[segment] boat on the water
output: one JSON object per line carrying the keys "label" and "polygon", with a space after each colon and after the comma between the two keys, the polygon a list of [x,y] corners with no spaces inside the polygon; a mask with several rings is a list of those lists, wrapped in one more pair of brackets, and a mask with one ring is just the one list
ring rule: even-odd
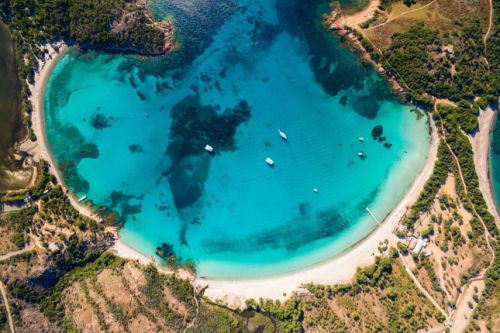
{"label": "boat on the water", "polygon": [[362,158],[367,156],[362,152],[358,152],[358,157],[361,157]]}
{"label": "boat on the water", "polygon": [[81,202],[85,200],[87,197],[87,195],[84,195],[78,199],[77,202]]}
{"label": "boat on the water", "polygon": [[214,150],[215,149],[211,146],[207,144],[204,148],[207,152],[212,153]]}
{"label": "boat on the water", "polygon": [[313,192],[315,193],[319,193],[319,190],[317,188],[313,188]]}
{"label": "boat on the water", "polygon": [[360,142],[364,142],[365,141],[364,137],[359,137],[358,140]]}
{"label": "boat on the water", "polygon": [[268,165],[272,167],[273,165],[274,167],[274,162],[271,158],[267,157],[265,160],[265,161]]}
{"label": "boat on the water", "polygon": [[285,133],[279,129],[278,131],[280,136],[284,141],[288,141],[288,139]]}

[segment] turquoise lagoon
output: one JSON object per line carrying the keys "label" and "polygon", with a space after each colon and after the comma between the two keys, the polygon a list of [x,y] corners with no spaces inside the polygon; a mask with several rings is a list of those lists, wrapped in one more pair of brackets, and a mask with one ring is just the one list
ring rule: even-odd
{"label": "turquoise lagoon", "polygon": [[[321,27],[321,15],[327,8],[327,1],[194,1],[185,6],[183,0],[151,3],[157,16],[171,15],[176,21],[181,48],[173,54],[153,60],[113,55],[68,53],[57,65],[46,87],[45,117],[48,142],[66,183],[77,196],[85,195],[96,206],[105,206],[117,213],[124,224],[120,232],[122,238],[131,247],[147,255],[154,255],[156,247],[164,242],[172,244],[178,256],[195,262],[199,275],[214,279],[253,278],[288,273],[321,263],[348,249],[375,229],[378,225],[366,212],[368,206],[381,221],[397,205],[423,167],[430,143],[427,120],[391,95],[389,85],[370,68],[360,63],[357,57],[341,47],[339,40]],[[372,139],[372,129],[382,125],[384,141]],[[288,134],[288,143],[279,138],[278,128]],[[203,149],[206,143],[212,145],[216,153],[210,154]],[[272,169],[263,161],[270,156],[276,164]],[[366,159],[359,158],[357,152],[364,152]]]}

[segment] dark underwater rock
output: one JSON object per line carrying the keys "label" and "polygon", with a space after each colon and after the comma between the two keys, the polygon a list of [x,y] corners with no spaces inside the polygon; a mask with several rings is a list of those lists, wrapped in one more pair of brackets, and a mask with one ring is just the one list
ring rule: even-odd
{"label": "dark underwater rock", "polygon": [[105,115],[101,113],[97,113],[92,116],[91,117],[90,122],[91,126],[98,130],[106,128],[111,126],[110,121]]}
{"label": "dark underwater rock", "polygon": [[178,210],[190,206],[196,202],[203,193],[204,184],[208,176],[210,158],[203,149],[206,144],[213,146],[216,154],[226,151],[232,151],[236,149],[235,137],[238,126],[247,121],[251,116],[251,109],[246,101],[242,101],[232,108],[228,108],[219,113],[215,105],[201,105],[198,96],[187,96],[171,109],[171,115],[170,140],[166,153],[172,160],[171,167],[162,174],[167,177],[174,200],[175,205]]}
{"label": "dark underwater rock", "polygon": [[383,132],[383,126],[381,125],[376,125],[372,130],[372,132],[371,133],[374,140],[378,140],[382,136]]}

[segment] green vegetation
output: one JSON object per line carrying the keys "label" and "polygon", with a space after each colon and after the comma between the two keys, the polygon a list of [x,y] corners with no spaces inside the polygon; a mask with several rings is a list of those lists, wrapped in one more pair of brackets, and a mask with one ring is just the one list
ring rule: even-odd
{"label": "green vegetation", "polygon": [[[90,49],[125,52],[144,54],[162,54],[164,51],[164,42],[165,36],[162,30],[152,25],[148,18],[141,12],[139,7],[126,9],[129,4],[135,2],[130,0],[71,0],[67,1],[57,0],[63,4],[57,4],[58,8],[63,8],[68,5],[68,10],[66,15],[61,15],[60,21],[56,21],[59,25],[57,31],[62,31],[69,26],[68,36],[72,39],[81,47],[85,49]],[[123,26],[121,29],[111,28],[122,15],[129,15],[127,22],[120,22]],[[134,10],[138,11],[134,15],[134,19],[130,19],[130,15],[132,15]]]}
{"label": "green vegetation", "polygon": [[47,43],[62,40],[71,45],[77,46],[84,50],[91,50],[149,55],[158,55],[165,52],[165,44],[169,27],[162,28],[159,24],[155,23],[145,7],[137,0],[2,0],[0,4],[0,19],[9,25],[14,43],[15,61],[21,85],[21,93],[25,118],[25,125],[28,129],[28,135],[31,140],[36,140],[36,136],[31,129],[31,118],[32,106],[29,100],[30,94],[28,84],[34,82],[34,75],[38,65],[38,59],[42,59],[47,51],[38,47]]}
{"label": "green vegetation", "polygon": [[[469,332],[479,331],[478,321],[484,322],[486,327],[489,331],[493,331],[496,327],[498,323],[500,310],[500,237],[497,229],[493,235],[497,241],[493,244],[495,252],[495,259],[493,266],[487,274],[486,287],[477,307],[474,312],[473,319],[468,329]],[[487,54],[491,76],[491,84],[495,92],[496,97],[500,95],[500,1],[492,1],[493,9],[493,24],[492,31],[487,44]],[[496,225],[486,225],[491,232],[496,229]]]}
{"label": "green vegetation", "polygon": [[8,318],[7,320],[7,316],[3,309],[1,310],[0,311],[0,329],[4,329],[2,328],[6,325]]}
{"label": "green vegetation", "polygon": [[165,35],[162,29],[154,25],[145,8],[140,6],[137,1],[131,0],[41,0],[37,1],[23,0],[9,0],[0,7],[2,17],[16,33],[15,41],[21,44],[21,51],[30,55],[30,61],[34,61],[33,55],[38,58],[42,55],[34,46],[55,40],[74,41],[80,48],[98,50],[127,52],[143,54],[160,54],[164,52],[164,43]]}
{"label": "green vegetation", "polygon": [[115,267],[124,266],[125,260],[109,254],[106,254],[101,256],[94,261],[80,268],[77,268],[60,279],[51,292],[49,296],[44,299],[41,304],[41,309],[46,316],[55,321],[62,323],[64,318],[64,304],[62,300],[64,290],[70,286],[74,282],[83,280],[94,276],[105,268],[109,268],[111,269]]}
{"label": "green vegetation", "polygon": [[37,174],[39,175],[37,180],[36,185],[30,188],[23,190],[11,192],[0,192],[0,202],[10,203],[22,201],[27,198],[30,197],[34,199],[39,198],[43,196],[45,191],[49,189],[56,183],[56,179],[53,175],[49,173],[48,167],[48,163],[42,160],[38,163],[37,168]]}
{"label": "green vegetation", "polygon": [[[261,313],[253,311],[248,311],[244,313],[228,309],[220,305],[207,302],[194,292],[193,288],[189,281],[180,279],[172,275],[161,274],[153,265],[142,267],[108,253],[105,253],[98,258],[82,267],[77,268],[60,279],[48,296],[42,299],[41,309],[51,320],[70,331],[76,331],[74,318],[68,317],[68,300],[66,296],[69,290],[75,291],[75,285],[80,286],[84,297],[96,318],[101,330],[105,331],[110,329],[110,318],[117,322],[124,332],[131,332],[130,324],[140,315],[144,316],[148,321],[156,326],[156,331],[161,332],[171,331],[180,332],[201,333],[222,332],[235,333],[274,332],[275,320]],[[129,304],[133,311],[117,302],[115,296],[109,296],[97,276],[106,270],[121,280],[122,293],[133,299]],[[127,270],[125,265],[132,266],[145,279],[136,285],[125,275]],[[285,316],[287,310],[284,308],[280,310]]]}
{"label": "green vegetation", "polygon": [[420,258],[417,264],[418,269],[419,268],[423,267],[427,273],[431,282],[432,288],[434,290],[440,293],[444,294],[444,290],[441,287],[438,280],[436,273],[430,260],[426,257],[422,258]]}
{"label": "green vegetation", "polygon": [[492,1],[493,9],[493,22],[492,31],[487,44],[487,49],[486,54],[488,59],[489,67],[491,74],[490,82],[491,82],[493,96],[500,96],[500,1]]}
{"label": "green vegetation", "polygon": [[[486,288],[484,292],[484,296],[474,313],[474,320],[468,330],[478,330],[477,320],[486,320],[491,329],[491,321],[500,306],[498,300],[500,293],[500,259],[499,232],[493,217],[489,212],[485,201],[479,188],[479,181],[474,167],[473,154],[472,148],[470,142],[461,130],[462,124],[456,115],[460,109],[438,105],[437,112],[434,117],[439,126],[443,126],[446,133],[446,139],[453,152],[458,159],[462,173],[467,189],[467,194],[463,200],[465,208],[472,213],[475,210],[484,222],[489,233],[493,237],[493,241],[492,245],[495,252],[495,260],[487,275]],[[479,233],[482,228],[478,226],[479,222],[477,218],[472,225],[473,228],[472,235]]]}
{"label": "green vegetation", "polygon": [[8,214],[4,217],[0,217],[0,225],[4,226],[5,225],[12,229],[14,233],[12,241],[20,250],[29,242],[29,238],[28,233],[33,223],[33,219],[38,210],[36,206],[34,207],[24,208],[24,209]]}
{"label": "green vegetation", "polygon": [[[418,293],[410,278],[406,273],[398,260],[393,258],[377,258],[375,264],[367,268],[359,270],[353,284],[330,286],[308,285],[307,288],[315,297],[305,297],[301,299],[305,313],[304,328],[312,331],[331,332],[345,332],[351,330],[377,332],[415,332],[428,326],[430,322],[436,322],[444,320],[433,308],[422,295]],[[376,308],[376,313],[372,310]]]}
{"label": "green vegetation", "polygon": [[463,201],[465,208],[471,212],[475,209],[484,222],[490,234],[496,239],[498,239],[498,231],[493,217],[488,210],[486,203],[479,188],[479,180],[475,170],[472,147],[470,141],[463,133],[463,125],[458,114],[461,112],[459,108],[439,105],[437,108],[437,113],[433,115],[439,129],[442,125],[446,133],[446,140],[459,162],[462,175],[464,179],[467,189],[467,194]]}
{"label": "green vegetation", "polygon": [[282,328],[283,332],[288,333],[299,333],[303,331],[302,326],[303,312],[300,308],[300,299],[292,298],[283,303],[278,301],[268,300],[260,300],[259,308],[263,310],[270,315],[275,318],[282,322]]}
{"label": "green vegetation", "polygon": [[[418,100],[421,96],[431,95],[440,98],[447,98],[457,102],[464,100],[472,101],[475,96],[486,96],[488,100],[494,100],[493,96],[498,96],[498,91],[491,82],[491,75],[483,55],[484,51],[484,45],[482,40],[483,32],[479,20],[475,19],[461,19],[454,22],[456,28],[451,32],[441,32],[436,29],[428,27],[422,22],[418,23],[401,33],[397,33],[392,36],[392,42],[389,48],[383,52],[383,62],[388,72],[409,88],[412,96]],[[471,133],[475,128],[471,122],[471,126],[465,130]]]}
{"label": "green vegetation", "polygon": [[241,331],[241,323],[239,319],[229,311],[223,309],[216,306],[210,306],[205,304],[201,304],[199,317],[198,317],[196,326],[188,328],[186,331],[188,333],[210,333],[214,332],[227,333],[235,333]]}
{"label": "green vegetation", "polygon": [[486,283],[486,287],[480,300],[478,306],[475,310],[473,315],[473,319],[468,329],[469,332],[475,331],[479,331],[477,323],[480,320],[485,322],[489,331],[493,331],[495,322],[498,322],[498,317],[500,313],[500,247],[497,242],[495,251],[496,255],[493,266],[487,276]]}
{"label": "green vegetation", "polygon": [[158,310],[163,318],[169,325],[171,327],[177,330],[181,329],[184,325],[183,318],[169,308],[169,307],[164,296],[163,290],[165,285],[166,279],[165,275],[161,275],[153,265],[150,265],[145,267],[144,271],[146,276],[147,283],[143,290],[148,303],[147,306]]}
{"label": "green vegetation", "polygon": [[430,210],[432,203],[436,196],[440,188],[444,183],[450,171],[450,165],[452,162],[452,157],[445,145],[440,141],[438,149],[438,158],[434,167],[432,175],[426,183],[423,190],[420,194],[418,199],[412,206],[403,222],[411,231],[414,225],[420,216]]}

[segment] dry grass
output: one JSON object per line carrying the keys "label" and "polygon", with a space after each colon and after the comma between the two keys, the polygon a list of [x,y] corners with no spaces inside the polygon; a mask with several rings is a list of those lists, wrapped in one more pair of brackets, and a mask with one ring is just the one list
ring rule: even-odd
{"label": "dry grass", "polygon": [[15,234],[15,233],[12,229],[7,226],[0,226],[0,239],[2,240],[0,243],[0,256],[15,251],[19,250],[19,249],[14,243],[12,240]]}
{"label": "dry grass", "polygon": [[[410,328],[409,324],[413,319],[418,318],[417,322],[434,328],[438,323],[433,314],[435,310],[433,306],[428,303],[426,298],[418,292],[411,279],[404,269],[399,259],[392,264],[392,270],[386,282],[382,288],[376,286],[351,289],[337,292],[334,296],[319,298],[315,296],[303,299],[304,321],[305,332],[386,332],[394,328],[394,321],[400,321],[399,331],[408,331]],[[410,316],[403,318],[401,312],[409,305],[413,306]]]}
{"label": "dry grass", "polygon": [[[494,291],[494,297],[492,297],[486,302],[485,306],[488,312],[493,315],[489,318],[479,320],[479,325],[481,328],[481,332],[486,332],[490,331],[494,333],[500,333],[500,281],[497,281]],[[489,326],[490,330],[487,329]]]}
{"label": "dry grass", "polygon": [[366,37],[378,48],[382,50],[390,46],[391,42],[391,38],[394,33],[403,32],[413,25],[419,22],[424,22],[427,26],[432,27],[442,32],[449,31],[456,28],[455,20],[462,18],[479,18],[482,25],[485,31],[487,27],[489,6],[487,0],[437,0],[429,5],[430,1],[420,1],[409,8],[401,2],[393,4],[389,13],[382,14],[379,20],[363,31]]}
{"label": "dry grass", "polygon": [[[422,216],[415,227],[415,234],[422,234],[430,225],[434,227],[435,235],[431,236],[426,250],[432,254],[429,258],[438,283],[442,291],[437,291],[428,272],[424,267],[420,267],[416,272],[418,279],[430,294],[443,306],[455,303],[459,295],[459,288],[463,285],[462,276],[468,276],[479,273],[488,263],[490,256],[485,246],[484,234],[473,240],[467,236],[471,231],[471,214],[464,209],[455,188],[455,177],[449,176],[439,191],[437,197],[434,201],[431,212]],[[446,228],[458,227],[463,241],[462,245],[456,244],[451,240],[446,239]],[[437,199],[446,197],[451,204],[447,206]],[[438,223],[432,222],[431,215],[438,217],[442,222]],[[413,258],[408,260],[413,262]],[[412,263],[417,267],[417,263]]]}
{"label": "dry grass", "polygon": [[[76,328],[83,332],[101,332],[105,330],[112,332],[174,332],[175,330],[169,326],[158,309],[150,307],[143,290],[146,282],[142,268],[134,262],[128,262],[122,267],[111,269],[104,269],[95,276],[86,278],[82,281],[72,284],[65,292],[64,301],[65,317],[71,320]],[[188,316],[186,305],[179,301],[166,286],[163,290],[164,298],[170,309],[182,316]]]}

